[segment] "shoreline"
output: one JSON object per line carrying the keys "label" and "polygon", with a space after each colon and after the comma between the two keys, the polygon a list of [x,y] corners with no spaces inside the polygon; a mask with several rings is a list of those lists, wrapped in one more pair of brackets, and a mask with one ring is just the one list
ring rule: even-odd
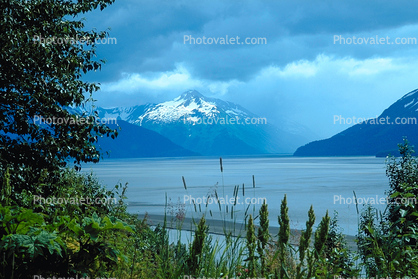
{"label": "shoreline", "polygon": [[[234,237],[240,236],[245,238],[245,234],[246,232],[244,224],[240,223],[236,223],[230,220],[206,219],[206,223],[209,227],[209,234],[220,235],[225,235],[225,227],[227,232],[231,232]],[[152,214],[138,214],[138,218],[142,221],[146,215],[146,223],[151,226],[163,225],[164,221],[164,215]],[[194,231],[200,218],[185,217],[180,225],[181,230],[186,231]],[[301,231],[296,229],[290,229],[290,236],[289,243],[293,246],[298,246],[301,233]],[[357,245],[355,241],[356,237],[351,235],[344,235],[347,242],[348,248],[352,251],[357,251]],[[167,215],[166,220],[166,227],[169,229],[178,229],[178,225],[175,220],[175,216]],[[273,240],[276,240],[279,229],[279,227],[271,226],[269,228],[270,235],[272,235]],[[255,223],[256,232],[259,226]]]}

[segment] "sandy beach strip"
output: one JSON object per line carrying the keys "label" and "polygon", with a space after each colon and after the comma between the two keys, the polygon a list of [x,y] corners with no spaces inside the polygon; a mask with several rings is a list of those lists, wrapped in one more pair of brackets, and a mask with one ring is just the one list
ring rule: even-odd
{"label": "sandy beach strip", "polygon": [[[206,223],[209,227],[209,233],[217,235],[225,235],[226,232],[231,232],[232,236],[240,236],[245,238],[246,234],[245,225],[241,223],[236,223],[230,220],[210,219],[206,219]],[[184,231],[194,231],[201,218],[195,218],[185,217],[182,221],[176,220],[175,216],[166,215],[166,227],[170,229],[176,229],[180,228]],[[147,224],[151,226],[164,225],[164,215],[148,214],[147,217]],[[301,233],[301,230],[291,229],[289,241],[291,245],[298,246]],[[357,245],[355,241],[356,237],[349,235],[345,235],[349,249],[352,251],[357,251]],[[277,240],[277,238],[279,227],[269,226],[269,231],[273,238],[273,240]],[[144,214],[139,214],[137,218],[143,220],[145,216]],[[256,234],[258,229],[257,219],[255,222],[255,228]]]}

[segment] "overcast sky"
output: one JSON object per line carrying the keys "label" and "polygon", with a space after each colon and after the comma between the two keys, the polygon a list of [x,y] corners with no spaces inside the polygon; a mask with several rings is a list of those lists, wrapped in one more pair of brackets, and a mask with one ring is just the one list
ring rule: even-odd
{"label": "overcast sky", "polygon": [[[115,4],[102,11],[86,15],[86,27],[101,30],[111,27],[110,36],[117,39],[117,44],[98,46],[98,56],[107,60],[101,71],[87,76],[87,80],[100,82],[102,89],[94,95],[100,106],[129,106],[169,100],[190,89],[195,89],[205,95],[237,103],[273,123],[279,124],[282,116],[311,128],[321,138],[328,137],[350,126],[334,124],[334,115],[345,117],[374,117],[402,96],[418,87],[418,43],[410,39],[411,44],[396,44],[411,38],[418,38],[418,1],[335,1],[230,1],[124,0],[116,0]],[[186,35],[196,39],[205,37],[215,39],[239,37],[241,44],[194,44],[184,43]],[[246,38],[265,38],[265,44],[248,45],[243,43]],[[334,41],[336,37],[346,39],[346,44]],[[378,44],[371,44],[376,37],[385,42]],[[353,35],[357,38],[353,44]]]}

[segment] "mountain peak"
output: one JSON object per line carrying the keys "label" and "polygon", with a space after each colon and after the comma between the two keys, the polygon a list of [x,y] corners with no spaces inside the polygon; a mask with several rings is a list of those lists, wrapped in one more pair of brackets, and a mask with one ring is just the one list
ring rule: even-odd
{"label": "mountain peak", "polygon": [[185,99],[185,100],[201,98],[206,98],[202,94],[195,90],[189,90],[185,92],[180,96],[175,99]]}
{"label": "mountain peak", "polygon": [[[258,119],[256,124],[252,122],[257,116],[239,105],[234,103],[211,97],[207,97],[195,90],[189,90],[179,95],[175,99],[155,104],[149,104],[130,108],[102,109],[98,110],[100,117],[115,118],[128,121],[128,123],[138,125],[158,133],[168,138],[178,145],[198,153],[206,155],[239,154],[287,153],[291,152],[306,141],[302,135],[276,128],[272,125],[261,125],[260,120],[265,124],[265,120]],[[132,136],[129,132],[124,135],[136,142],[137,135]],[[131,149],[127,149],[126,156],[134,152],[135,144]],[[152,146],[157,143],[152,140],[144,144]],[[124,145],[129,144],[121,141],[121,148],[126,149]],[[132,129],[128,126],[126,130]]]}

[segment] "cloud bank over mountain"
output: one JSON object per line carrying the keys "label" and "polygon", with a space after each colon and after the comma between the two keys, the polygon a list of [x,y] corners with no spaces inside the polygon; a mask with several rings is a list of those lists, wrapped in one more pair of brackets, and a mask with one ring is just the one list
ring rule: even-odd
{"label": "cloud bank over mountain", "polygon": [[[283,117],[289,117],[307,126],[315,126],[320,137],[327,137],[348,127],[343,125],[332,125],[334,114],[346,116],[373,117],[401,97],[397,92],[409,92],[418,86],[415,81],[418,73],[418,44],[394,44],[396,38],[418,38],[418,19],[415,14],[418,3],[407,1],[337,1],[247,1],[243,2],[229,1],[143,1],[125,0],[117,2],[102,13],[87,14],[86,28],[103,29],[111,27],[110,36],[117,38],[117,44],[100,46],[97,53],[108,60],[101,72],[90,77],[102,83],[102,91],[95,96],[101,106],[117,105],[125,106],[131,103],[155,103],[174,98],[178,93],[191,89],[196,89],[205,95],[239,103],[255,113],[266,115],[273,122],[279,123]],[[266,38],[267,44],[251,45],[239,44],[184,44],[184,36],[221,38],[219,37]],[[389,43],[381,44],[359,44],[334,42],[335,36],[346,38],[390,38]]]}

